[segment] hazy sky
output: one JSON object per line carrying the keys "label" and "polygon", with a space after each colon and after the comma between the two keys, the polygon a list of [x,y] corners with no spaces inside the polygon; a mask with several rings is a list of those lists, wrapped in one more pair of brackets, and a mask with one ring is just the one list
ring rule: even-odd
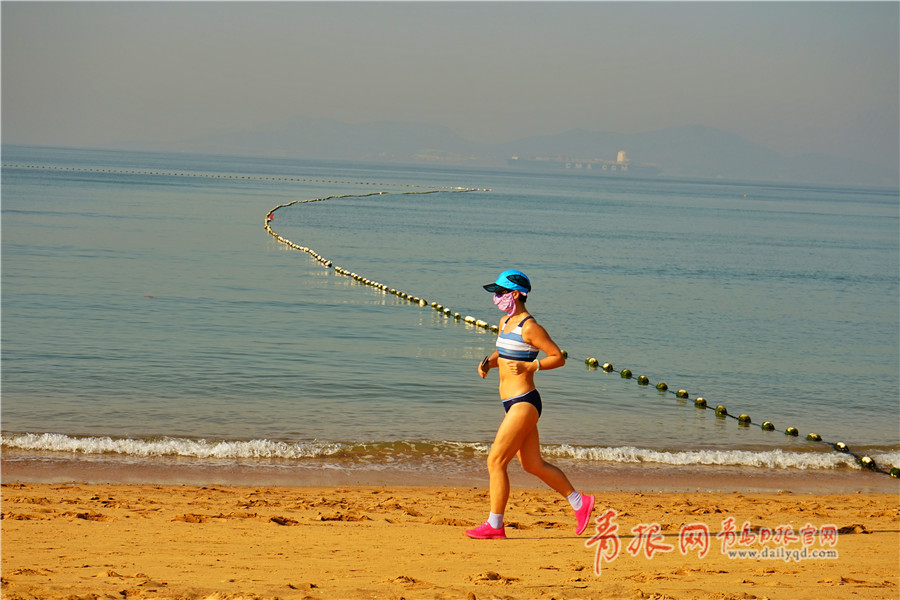
{"label": "hazy sky", "polygon": [[240,129],[299,115],[353,122],[386,120],[439,123],[476,142],[498,142],[574,129],[636,133],[674,126],[701,124],[721,128],[788,155],[820,151],[897,167],[900,155],[900,2],[700,3],[661,2],[495,3],[339,3],[156,3],[2,2],[2,7],[2,140],[6,143],[96,145],[123,140],[174,141],[220,130]]}

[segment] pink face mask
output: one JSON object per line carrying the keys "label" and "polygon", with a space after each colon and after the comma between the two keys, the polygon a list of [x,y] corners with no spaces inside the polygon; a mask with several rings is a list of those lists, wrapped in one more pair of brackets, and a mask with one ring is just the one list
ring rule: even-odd
{"label": "pink face mask", "polygon": [[506,312],[508,316],[512,316],[515,312],[516,308],[516,302],[511,291],[501,296],[494,296],[493,301],[501,311]]}

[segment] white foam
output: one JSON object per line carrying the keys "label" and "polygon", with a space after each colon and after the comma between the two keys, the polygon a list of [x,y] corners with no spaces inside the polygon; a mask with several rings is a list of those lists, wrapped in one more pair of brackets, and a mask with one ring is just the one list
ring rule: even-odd
{"label": "white foam", "polygon": [[[583,460],[622,463],[654,463],[668,465],[698,465],[743,466],[778,469],[790,468],[797,469],[832,469],[842,467],[861,468],[854,456],[833,452],[786,452],[780,449],[759,451],[737,450],[700,450],[664,451],[633,447],[577,447],[569,445],[562,445],[545,451],[548,455]],[[874,458],[878,464],[894,464],[889,460],[885,460],[886,455]]]}
{"label": "white foam", "polygon": [[[388,442],[384,443],[292,442],[262,439],[250,440],[211,440],[166,437],[151,439],[113,438],[108,436],[78,437],[55,433],[0,434],[0,448],[30,451],[93,455],[112,454],[143,458],[162,457],[184,457],[200,459],[273,459],[294,460],[332,457],[338,459],[350,457],[374,467],[381,463],[413,461],[426,457],[433,459],[464,459],[468,456],[481,458],[489,452],[491,445],[479,442]],[[837,452],[787,452],[779,449],[765,450],[658,450],[628,446],[622,447],[580,447],[564,444],[544,446],[542,450],[546,456],[583,461],[630,464],[643,463],[678,466],[707,465],[809,470],[847,468],[862,469],[854,456]],[[870,454],[882,469],[900,465],[900,450]]]}
{"label": "white foam", "polygon": [[213,441],[166,437],[152,440],[142,440],[126,438],[116,439],[109,437],[71,437],[63,434],[51,433],[2,435],[2,447],[26,450],[92,454],[119,454],[143,457],[166,456],[177,456],[199,458],[280,458],[288,459],[309,458],[333,455],[347,447],[337,443],[302,442],[282,442],[267,440],[229,441]]}

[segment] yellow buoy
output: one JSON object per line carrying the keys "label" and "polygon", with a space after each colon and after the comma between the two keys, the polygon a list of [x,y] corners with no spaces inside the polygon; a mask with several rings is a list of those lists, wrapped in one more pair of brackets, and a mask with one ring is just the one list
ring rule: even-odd
{"label": "yellow buoy", "polygon": [[715,412],[717,416],[721,416],[723,417],[728,415],[727,408],[722,405],[718,405]]}
{"label": "yellow buoy", "polygon": [[702,397],[699,397],[694,400],[695,407],[704,409],[707,407],[707,403],[706,399]]}

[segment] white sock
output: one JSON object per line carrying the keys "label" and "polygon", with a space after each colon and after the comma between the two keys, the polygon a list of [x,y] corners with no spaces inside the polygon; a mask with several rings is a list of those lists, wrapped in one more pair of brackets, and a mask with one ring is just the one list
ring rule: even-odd
{"label": "white sock", "polygon": [[503,514],[498,514],[491,512],[489,515],[488,522],[490,526],[496,529],[503,527]]}
{"label": "white sock", "polygon": [[578,491],[573,491],[567,498],[571,505],[574,510],[580,510],[582,506],[582,496]]}

